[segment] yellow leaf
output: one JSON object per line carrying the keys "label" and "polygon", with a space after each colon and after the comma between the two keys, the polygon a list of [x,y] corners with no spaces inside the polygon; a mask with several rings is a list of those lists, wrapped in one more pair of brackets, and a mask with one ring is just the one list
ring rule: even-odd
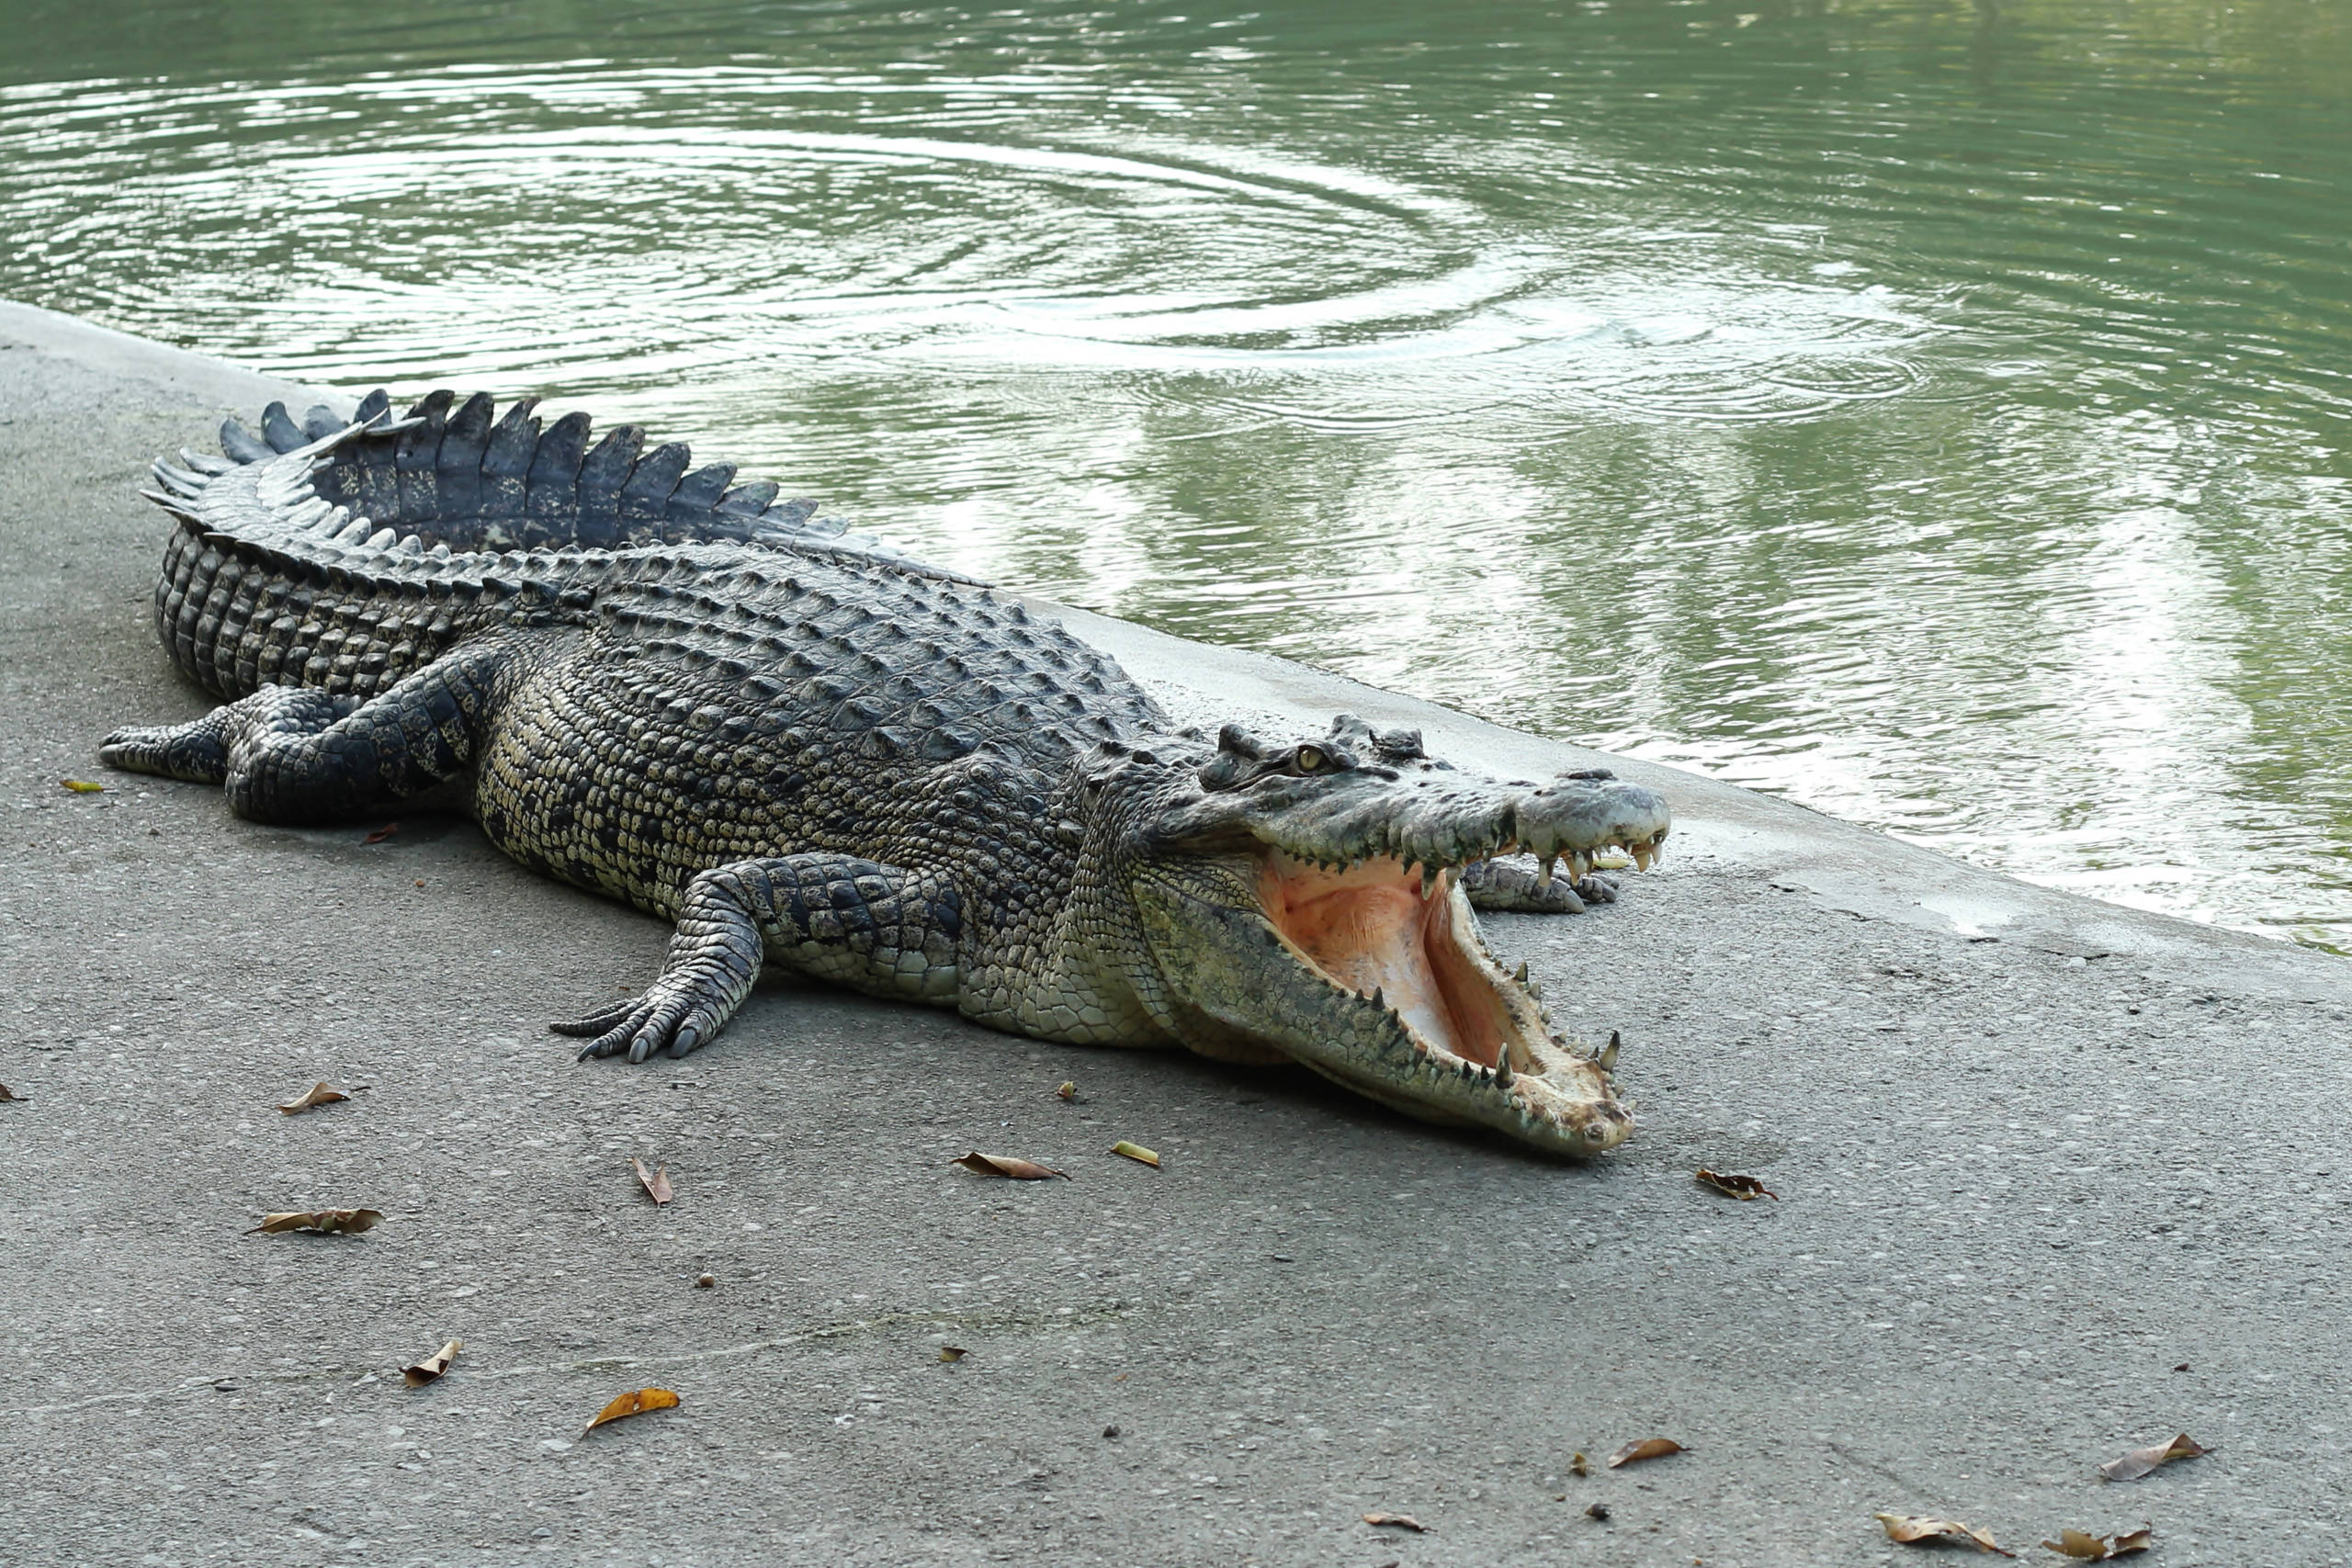
{"label": "yellow leaf", "polygon": [[938,1353],[938,1359],[944,1363],[954,1363],[959,1361],[968,1354],[967,1350],[960,1347],[949,1346],[943,1346]]}
{"label": "yellow leaf", "polygon": [[1067,1080],[1058,1086],[1056,1091],[1057,1097],[1064,1101],[1074,1101],[1077,1092],[1074,1081]]}
{"label": "yellow leaf", "polygon": [[420,1387],[435,1382],[447,1372],[463,1345],[462,1339],[451,1339],[434,1355],[402,1369],[403,1378],[409,1387]]}
{"label": "yellow leaf", "polygon": [[583,1428],[583,1435],[604,1425],[648,1412],[678,1407],[680,1396],[672,1391],[656,1388],[645,1388],[621,1394],[605,1405]]}
{"label": "yellow leaf", "polygon": [[1396,1527],[1417,1533],[1427,1533],[1428,1528],[1409,1515],[1385,1512],[1373,1512],[1362,1515],[1363,1522],[1373,1527]]}
{"label": "yellow leaf", "polygon": [[1159,1156],[1155,1151],[1127,1141],[1122,1140],[1113,1145],[1111,1152],[1154,1168],[1159,1168],[1161,1163]]}
{"label": "yellow leaf", "polygon": [[2043,1547],[2073,1559],[2096,1562],[2107,1559],[2110,1553],[2107,1543],[2103,1539],[2069,1528],[2062,1529],[2060,1540],[2055,1541],[2045,1540],[2041,1543]]}
{"label": "yellow leaf", "polygon": [[96,782],[68,778],[61,781],[62,786],[70,791],[77,793],[99,793],[104,791],[106,786]]}
{"label": "yellow leaf", "polygon": [[1610,1455],[1605,1462],[1610,1469],[1686,1451],[1682,1444],[1660,1437],[1626,1443]]}

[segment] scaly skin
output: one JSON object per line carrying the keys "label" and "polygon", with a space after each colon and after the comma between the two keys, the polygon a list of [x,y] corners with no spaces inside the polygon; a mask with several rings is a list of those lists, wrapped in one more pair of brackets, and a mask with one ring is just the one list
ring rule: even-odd
{"label": "scaly skin", "polygon": [[[1230,1061],[1296,1061],[1419,1117],[1482,1123],[1559,1153],[1599,1153],[1630,1129],[1606,1066],[1554,1039],[1533,990],[1493,961],[1471,905],[1565,911],[1613,893],[1585,860],[1616,843],[1645,863],[1668,827],[1658,796],[1597,773],[1498,784],[1424,757],[1418,736],[1341,716],[1326,736],[1272,745],[1230,726],[1215,739],[1177,726],[1108,658],[1015,603],[824,523],[719,465],[689,475],[684,447],[641,448],[629,426],[590,449],[582,415],[541,429],[524,403],[493,425],[489,400],[436,393],[396,423],[378,393],[350,426],[316,409],[301,429],[273,404],[259,441],[231,422],[220,458],[157,465],[158,500],[179,519],[156,595],[159,633],[183,670],[226,704],[193,725],[118,730],[101,750],[110,765],[223,785],[239,814],[276,823],[350,819],[423,799],[469,811],[500,849],[527,865],[677,923],[665,966],[645,992],[562,1029],[589,1037],[582,1056],[691,1052],[718,1033],[768,964],[885,997],[949,1007],[991,1028],[1072,1043],[1183,1046]],[[1540,873],[1494,858],[1517,850],[1539,857]]]}

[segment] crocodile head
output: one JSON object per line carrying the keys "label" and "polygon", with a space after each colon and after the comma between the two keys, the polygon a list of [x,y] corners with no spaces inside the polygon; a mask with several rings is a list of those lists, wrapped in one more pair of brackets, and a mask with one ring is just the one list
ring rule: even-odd
{"label": "crocodile head", "polygon": [[1287,1056],[1354,1089],[1426,1120],[1483,1124],[1555,1152],[1589,1156],[1614,1146],[1632,1128],[1603,1059],[1576,1053],[1551,1034],[1537,995],[1490,953],[1455,874],[1464,865],[1518,850],[1581,873],[1593,854],[1619,845],[1645,868],[1670,820],[1657,794],[1595,773],[1543,782],[1496,783],[1426,757],[1416,731],[1377,728],[1343,715],[1326,736],[1275,746],[1228,725],[1212,753],[1192,746],[1182,756],[1106,743],[1087,762],[1087,788],[1097,829],[1111,829],[1105,892],[1131,899],[1150,959],[1160,1021],[1188,1044],[1215,1056]]}

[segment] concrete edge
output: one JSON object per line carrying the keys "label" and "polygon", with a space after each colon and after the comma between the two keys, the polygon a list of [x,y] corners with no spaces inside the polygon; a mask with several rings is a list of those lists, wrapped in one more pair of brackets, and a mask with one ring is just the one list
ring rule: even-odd
{"label": "concrete edge", "polygon": [[[1318,730],[1340,710],[1419,725],[1438,750],[1504,773],[1544,774],[1600,765],[1666,794],[1677,815],[1672,856],[1710,862],[1865,919],[1884,919],[1973,941],[2007,941],[2086,959],[2120,958],[2227,993],[2302,1000],[2352,1000],[2352,964],[2290,943],[2115,905],[2030,884],[1702,774],[1554,741],[1271,655],[1200,643],[1031,595],[1013,595],[1064,622],[1190,711],[1271,713]],[[350,394],[288,382],[202,354],[157,343],[42,308],[0,299],[0,339],[102,371],[158,385],[250,420],[266,401],[351,403]]]}
{"label": "concrete edge", "polygon": [[47,355],[72,360],[93,369],[164,386],[194,397],[222,404],[250,420],[271,399],[349,401],[343,394],[322,392],[263,374],[212,356],[138,337],[44,308],[0,299],[0,338]]}

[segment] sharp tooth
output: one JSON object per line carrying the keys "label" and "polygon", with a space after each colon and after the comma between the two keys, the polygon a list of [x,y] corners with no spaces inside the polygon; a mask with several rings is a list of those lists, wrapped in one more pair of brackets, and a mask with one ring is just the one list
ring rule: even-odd
{"label": "sharp tooth", "polygon": [[1539,890],[1548,890],[1554,878],[1556,855],[1547,854],[1541,858],[1539,874]]}
{"label": "sharp tooth", "polygon": [[1513,977],[1514,981],[1523,988],[1528,985],[1530,977],[1529,969],[1527,964],[1523,960],[1515,972]]}
{"label": "sharp tooth", "polygon": [[1494,1073],[1496,1087],[1499,1089],[1508,1089],[1511,1086],[1514,1076],[1509,1063],[1507,1049],[1499,1056]]}
{"label": "sharp tooth", "polygon": [[1595,1063],[1604,1074],[1612,1074],[1619,1056],[1621,1039],[1618,1032],[1612,1030],[1608,1045],[1595,1059]]}
{"label": "sharp tooth", "polygon": [[1571,867],[1574,879],[1580,882],[1589,874],[1591,864],[1589,857],[1583,852],[1578,851],[1571,858]]}
{"label": "sharp tooth", "polygon": [[1443,876],[1443,872],[1437,867],[1424,863],[1421,873],[1421,896],[1424,901],[1430,900]]}
{"label": "sharp tooth", "polygon": [[1376,1007],[1385,1007],[1383,988],[1376,985],[1370,994],[1369,1000]]}

